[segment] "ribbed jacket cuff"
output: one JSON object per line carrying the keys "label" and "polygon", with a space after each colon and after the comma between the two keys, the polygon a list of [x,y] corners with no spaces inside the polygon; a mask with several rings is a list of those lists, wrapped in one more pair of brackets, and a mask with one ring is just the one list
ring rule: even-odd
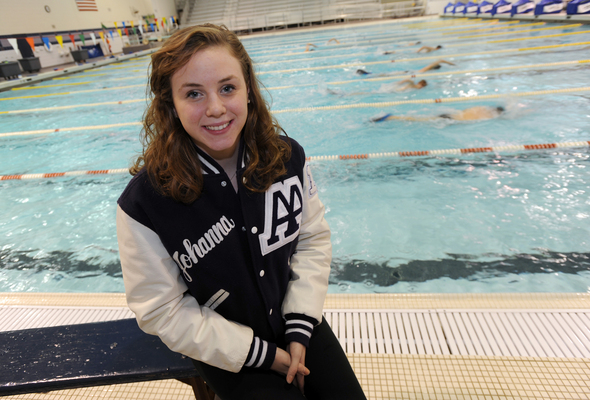
{"label": "ribbed jacket cuff", "polygon": [[318,323],[315,319],[305,315],[292,313],[294,314],[285,314],[286,324],[285,338],[287,343],[295,341],[302,344],[308,348],[309,343],[314,327]]}
{"label": "ribbed jacket cuff", "polygon": [[245,367],[259,368],[264,369],[270,369],[274,361],[276,355],[276,351],[277,347],[275,343],[270,343],[257,337],[254,337],[251,346],[250,350],[246,359]]}

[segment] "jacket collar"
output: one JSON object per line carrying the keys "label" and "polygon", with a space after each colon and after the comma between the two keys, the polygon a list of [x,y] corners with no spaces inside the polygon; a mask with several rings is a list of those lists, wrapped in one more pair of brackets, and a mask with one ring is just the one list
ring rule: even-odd
{"label": "jacket collar", "polygon": [[[224,172],[222,167],[218,164],[216,160],[209,155],[203,150],[193,142],[195,148],[197,152],[201,166],[202,172],[203,174],[212,175],[221,174]],[[240,138],[238,149],[237,169],[245,168],[247,159],[248,158],[245,152],[245,146],[244,141],[241,136]]]}

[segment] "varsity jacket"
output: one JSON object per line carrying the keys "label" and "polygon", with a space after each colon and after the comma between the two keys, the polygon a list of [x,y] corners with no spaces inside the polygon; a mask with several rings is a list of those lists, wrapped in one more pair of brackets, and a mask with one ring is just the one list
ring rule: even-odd
{"label": "varsity jacket", "polygon": [[117,234],[127,301],[142,330],[160,337],[170,349],[219,368],[234,372],[246,367],[270,368],[276,354],[276,341],[297,341],[307,346],[315,325],[321,321],[323,304],[327,290],[331,254],[330,231],[324,216],[324,210],[302,148],[295,140],[291,140],[292,156],[286,164],[287,173],[279,178],[265,193],[255,193],[245,188],[242,181],[247,162],[242,141],[239,148],[237,176],[238,190],[236,194],[228,176],[215,160],[196,146],[204,178],[202,194],[194,203],[185,205],[159,193],[152,185],[145,169],[132,178],[118,201],[117,216]]}

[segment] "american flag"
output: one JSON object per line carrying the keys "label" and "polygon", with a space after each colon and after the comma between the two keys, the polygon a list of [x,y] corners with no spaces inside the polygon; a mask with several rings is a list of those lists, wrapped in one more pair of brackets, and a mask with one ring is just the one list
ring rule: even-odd
{"label": "american flag", "polygon": [[75,0],[78,10],[79,11],[98,11],[98,9],[95,0]]}

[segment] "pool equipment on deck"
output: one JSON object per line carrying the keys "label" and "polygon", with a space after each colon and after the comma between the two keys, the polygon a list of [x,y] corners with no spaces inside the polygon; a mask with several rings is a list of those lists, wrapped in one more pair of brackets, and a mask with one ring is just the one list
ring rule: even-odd
{"label": "pool equipment on deck", "polygon": [[478,5],[477,3],[473,1],[470,1],[465,5],[464,14],[469,13],[477,13],[478,11]]}
{"label": "pool equipment on deck", "polygon": [[585,14],[590,14],[590,0],[574,0],[569,3],[568,4],[566,10],[568,15]]}
{"label": "pool equipment on deck", "polygon": [[492,15],[499,14],[506,14],[511,13],[512,8],[512,4],[509,2],[505,0],[500,0],[493,6],[492,11]]}
{"label": "pool equipment on deck", "polygon": [[560,13],[563,8],[563,1],[559,0],[541,0],[541,2],[535,6],[535,15],[548,14],[553,14]]}
{"label": "pool equipment on deck", "polygon": [[512,6],[511,13],[512,16],[516,14],[523,14],[528,13],[534,10],[535,9],[535,5],[534,1],[530,0],[519,0]]}
{"label": "pool equipment on deck", "polygon": [[453,10],[453,14],[457,14],[461,13],[464,14],[465,7],[465,3],[459,1],[459,2],[456,3],[454,8]]}
{"label": "pool equipment on deck", "polygon": [[479,4],[478,9],[478,14],[490,14],[492,13],[494,4],[489,2],[485,0],[484,0]]}

